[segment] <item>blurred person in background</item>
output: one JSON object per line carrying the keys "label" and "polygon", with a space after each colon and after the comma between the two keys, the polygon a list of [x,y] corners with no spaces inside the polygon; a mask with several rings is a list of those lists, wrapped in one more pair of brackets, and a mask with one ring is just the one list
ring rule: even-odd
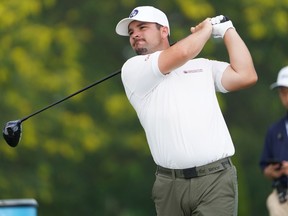
{"label": "blurred person in background", "polygon": [[281,117],[278,121],[274,122],[268,129],[266,135],[263,149],[260,161],[260,167],[264,175],[265,176],[272,181],[272,192],[268,197],[266,203],[270,216],[288,216],[288,195],[287,191],[288,185],[288,136],[287,138],[288,130],[288,65],[280,70],[278,74],[277,81],[271,85],[271,89],[276,89],[285,111],[285,115]]}

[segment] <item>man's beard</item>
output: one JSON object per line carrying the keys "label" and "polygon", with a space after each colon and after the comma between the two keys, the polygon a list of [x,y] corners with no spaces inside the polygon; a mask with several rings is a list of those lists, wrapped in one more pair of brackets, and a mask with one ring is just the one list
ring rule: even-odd
{"label": "man's beard", "polygon": [[139,48],[135,50],[135,51],[137,55],[142,55],[147,54],[148,50],[147,48]]}

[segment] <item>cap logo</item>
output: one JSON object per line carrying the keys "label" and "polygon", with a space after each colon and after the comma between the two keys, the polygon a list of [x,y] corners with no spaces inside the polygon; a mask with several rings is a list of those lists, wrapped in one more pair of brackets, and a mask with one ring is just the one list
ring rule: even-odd
{"label": "cap logo", "polygon": [[139,11],[136,9],[134,10],[133,10],[129,16],[129,18],[131,18],[137,15]]}

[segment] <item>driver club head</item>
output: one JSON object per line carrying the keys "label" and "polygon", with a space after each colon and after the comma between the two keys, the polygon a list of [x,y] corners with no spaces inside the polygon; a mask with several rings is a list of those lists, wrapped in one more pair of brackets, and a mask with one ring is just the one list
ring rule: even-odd
{"label": "driver club head", "polygon": [[15,121],[10,121],[6,123],[3,129],[3,136],[8,145],[9,145],[12,147],[16,147],[18,144],[21,138],[22,132],[21,120],[13,120]]}

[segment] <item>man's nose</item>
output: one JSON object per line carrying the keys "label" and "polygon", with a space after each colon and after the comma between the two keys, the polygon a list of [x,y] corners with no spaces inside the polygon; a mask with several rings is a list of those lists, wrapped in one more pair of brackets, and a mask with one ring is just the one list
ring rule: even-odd
{"label": "man's nose", "polygon": [[141,37],[140,36],[139,31],[134,31],[132,35],[132,37],[133,39]]}

